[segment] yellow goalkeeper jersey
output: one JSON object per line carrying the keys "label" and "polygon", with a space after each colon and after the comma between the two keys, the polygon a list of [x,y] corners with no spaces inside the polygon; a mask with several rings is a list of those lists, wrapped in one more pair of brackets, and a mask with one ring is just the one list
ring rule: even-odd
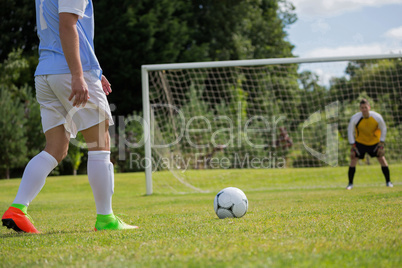
{"label": "yellow goalkeeper jersey", "polygon": [[356,142],[366,145],[370,146],[375,144],[381,141],[385,142],[386,133],[387,131],[385,123],[381,115],[375,112],[371,111],[370,110],[368,118],[364,118],[361,112],[357,113],[353,115],[350,121],[348,129],[348,139],[350,144],[354,144]]}

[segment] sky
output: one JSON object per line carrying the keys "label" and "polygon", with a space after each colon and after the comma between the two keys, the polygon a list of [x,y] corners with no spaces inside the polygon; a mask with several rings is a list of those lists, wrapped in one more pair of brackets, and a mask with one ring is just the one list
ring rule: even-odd
{"label": "sky", "polygon": [[293,51],[294,55],[302,58],[380,54],[398,53],[402,53],[402,0],[287,0],[296,6],[296,12],[298,19],[295,23],[287,28],[288,39],[295,47]]}
{"label": "sky", "polygon": [[[293,55],[302,58],[333,57],[346,56],[387,54],[394,53],[402,53],[402,0],[287,0],[295,5],[298,20],[286,29],[290,43],[294,45]],[[319,75],[321,84],[328,86],[331,78],[345,76],[346,62],[337,62],[325,65],[320,63],[300,65],[299,72],[309,70]]]}

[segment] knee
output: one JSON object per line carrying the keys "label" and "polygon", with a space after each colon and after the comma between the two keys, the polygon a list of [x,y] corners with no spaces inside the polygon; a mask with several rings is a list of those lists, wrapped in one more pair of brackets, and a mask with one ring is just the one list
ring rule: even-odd
{"label": "knee", "polygon": [[67,151],[63,152],[65,151],[57,153],[52,154],[52,155],[57,161],[59,164],[67,155]]}
{"label": "knee", "polygon": [[356,156],[352,156],[351,158],[350,165],[351,167],[355,167],[357,165],[358,159]]}
{"label": "knee", "polygon": [[64,148],[52,148],[46,147],[45,150],[47,152],[54,157],[57,161],[59,163],[67,156],[68,152],[68,146]]}
{"label": "knee", "polygon": [[388,164],[384,156],[380,156],[382,157],[377,157],[378,160],[381,165],[381,166],[386,167],[384,166],[388,166]]}
{"label": "knee", "polygon": [[59,164],[67,155],[68,153],[68,147],[67,149],[61,152],[59,156],[59,158],[56,158]]}

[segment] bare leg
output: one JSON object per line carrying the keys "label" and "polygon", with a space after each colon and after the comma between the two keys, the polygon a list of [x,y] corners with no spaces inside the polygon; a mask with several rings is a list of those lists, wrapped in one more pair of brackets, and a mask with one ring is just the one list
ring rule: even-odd
{"label": "bare leg", "polygon": [[383,157],[377,157],[378,161],[382,167],[387,167],[388,165],[387,160],[386,162],[385,156],[381,156]]}
{"label": "bare leg", "polygon": [[110,151],[110,138],[108,129],[109,125],[109,121],[105,120],[97,125],[91,127],[85,130],[80,131],[83,135],[87,144],[89,152],[90,151]]}
{"label": "bare leg", "polygon": [[46,139],[46,145],[45,150],[40,153],[30,160],[24,171],[24,172],[19,189],[13,204],[19,204],[27,207],[40,191],[45,183],[48,175],[66,155],[68,150],[69,138],[68,134],[65,130],[63,125],[61,125],[45,132]]}
{"label": "bare leg", "polygon": [[350,167],[356,167],[358,160],[359,160],[358,157],[352,156],[354,157],[351,157]]}
{"label": "bare leg", "polygon": [[46,131],[45,135],[46,139],[46,145],[44,151],[45,151],[54,157],[57,161],[59,164],[66,156],[68,151],[69,143],[69,134],[65,129],[63,125],[58,126],[47,131]]}

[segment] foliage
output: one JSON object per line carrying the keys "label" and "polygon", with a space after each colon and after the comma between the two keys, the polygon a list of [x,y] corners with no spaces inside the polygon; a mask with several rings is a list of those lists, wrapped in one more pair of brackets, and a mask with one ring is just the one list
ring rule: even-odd
{"label": "foliage", "polygon": [[[395,122],[402,122],[402,111],[401,92],[402,82],[399,76],[402,72],[402,63],[400,59],[383,59],[385,60],[373,61],[359,61],[349,63],[346,70],[346,74],[350,76],[348,80],[347,77],[338,78],[333,80],[330,91],[330,95],[346,101],[354,101],[362,92],[366,92],[366,95],[376,101],[380,101],[388,106],[390,113],[396,115]],[[381,80],[381,84],[377,82]]]}
{"label": "foliage", "polygon": [[[290,4],[284,5],[281,10],[277,0],[220,1],[206,0],[192,1],[192,12],[193,16],[189,23],[190,27],[193,31],[191,37],[192,43],[188,45],[189,53],[195,47],[204,47],[208,50],[206,54],[209,60],[234,60],[279,57],[287,57],[292,56],[291,51],[293,47],[290,43],[285,40],[286,36],[284,28],[295,21],[294,7]],[[208,59],[198,59],[199,62]]]}
{"label": "foliage", "polygon": [[2,94],[1,105],[2,112],[1,112],[3,123],[0,128],[2,133],[2,139],[5,144],[3,150],[3,154],[2,168],[6,168],[7,172],[6,177],[9,177],[8,168],[18,168],[23,166],[26,162],[28,158],[37,154],[39,150],[43,149],[44,143],[44,139],[40,122],[40,113],[39,106],[33,96],[32,91],[28,84],[23,82],[22,75],[26,72],[29,67],[28,60],[22,56],[22,49],[11,51],[7,59],[0,64],[0,73],[3,73],[0,77],[0,85]]}
{"label": "foliage", "polygon": [[[176,62],[284,57],[292,56],[291,51],[293,47],[286,39],[285,28],[296,20],[293,4],[284,0],[213,1],[209,0],[188,1],[182,0],[142,0],[138,1],[124,0],[117,5],[111,0],[94,1],[95,15],[95,48],[105,74],[112,83],[115,91],[110,97],[111,102],[117,104],[117,113],[126,115],[141,108],[141,91],[140,66],[144,64]],[[0,39],[0,62],[7,58],[8,54],[15,48],[23,49],[24,57],[30,58],[30,75],[23,75],[25,83],[33,87],[32,73],[37,64],[38,44],[34,6],[32,0],[0,0],[2,22],[0,29],[3,34]]]}
{"label": "foliage", "polygon": [[21,167],[27,160],[27,149],[26,145],[27,137],[25,136],[24,125],[26,123],[26,119],[24,116],[24,108],[18,99],[12,97],[8,89],[4,85],[0,84],[0,135],[0,139],[2,143],[0,147],[0,168],[5,169],[5,177],[10,179],[10,168]]}
{"label": "foliage", "polygon": [[82,134],[79,131],[76,138],[70,140],[70,143],[67,156],[65,160],[63,161],[69,161],[71,164],[73,171],[73,175],[77,175],[77,172],[82,162],[82,159],[84,155],[84,153],[87,153],[87,148],[86,150],[85,146],[80,146],[85,143],[83,142],[85,141]]}
{"label": "foliage", "polygon": [[[180,150],[183,154],[184,159],[189,159],[193,156],[194,150],[197,155],[204,157],[214,150],[214,146],[211,142],[211,135],[214,131],[215,125],[217,123],[214,119],[214,113],[208,103],[202,99],[203,89],[196,90],[194,85],[191,85],[187,96],[187,101],[185,105],[180,108],[181,113],[175,117],[175,125],[180,127],[183,119],[186,127],[184,131],[184,135],[180,144]],[[181,128],[175,130],[175,134],[182,129]],[[194,163],[196,167],[198,163]],[[177,149],[173,149],[175,152]]]}
{"label": "foliage", "polygon": [[24,126],[25,132],[27,139],[26,148],[27,146],[27,154],[28,158],[31,158],[37,154],[44,149],[45,145],[45,138],[42,127],[41,121],[40,106],[36,99],[33,95],[31,88],[26,86],[21,89],[22,94],[26,97],[23,99],[24,103],[24,107],[25,117],[27,120]]}
{"label": "foliage", "polygon": [[28,62],[26,58],[22,57],[22,49],[17,49],[19,50],[14,50],[10,52],[7,58],[2,62],[0,66],[2,74],[0,78],[0,83],[14,91],[14,94],[19,94],[18,91],[19,82],[21,75],[21,73],[25,71],[28,67]]}
{"label": "foliage", "polygon": [[190,1],[146,0],[137,1],[123,0],[117,6],[113,0],[102,0],[94,3],[96,18],[95,48],[105,75],[113,85],[114,91],[109,98],[110,102],[116,104],[118,114],[128,114],[135,110],[139,110],[141,103],[141,86],[140,65],[145,64],[177,61],[178,56],[188,37],[188,27],[185,19],[191,14],[185,13]]}
{"label": "foliage", "polygon": [[[113,163],[116,172],[128,172],[143,171],[146,164],[143,160],[145,155],[144,148],[145,139],[143,132],[143,117],[141,112],[134,112],[126,117],[120,116],[115,120],[115,124],[111,133],[112,142],[111,151],[111,160]],[[118,128],[118,131],[113,130]]]}
{"label": "foliage", "polygon": [[38,38],[36,33],[35,6],[35,1],[29,0],[0,0],[0,16],[2,21],[0,25],[0,31],[2,34],[0,38],[0,62],[2,62],[8,58],[9,53],[16,49],[22,49],[25,55],[33,55],[38,46]]}
{"label": "foliage", "polygon": [[293,46],[286,40],[285,27],[295,21],[294,8],[290,4],[279,10],[277,0],[251,1],[213,1],[209,0],[195,1],[175,0],[177,1],[159,0],[123,1],[117,6],[110,0],[103,0],[95,3],[96,23],[95,46],[103,69],[116,90],[110,97],[110,101],[117,105],[118,113],[128,114],[133,110],[138,110],[141,102],[140,66],[144,64],[222,60],[244,59],[278,57],[290,57]]}

